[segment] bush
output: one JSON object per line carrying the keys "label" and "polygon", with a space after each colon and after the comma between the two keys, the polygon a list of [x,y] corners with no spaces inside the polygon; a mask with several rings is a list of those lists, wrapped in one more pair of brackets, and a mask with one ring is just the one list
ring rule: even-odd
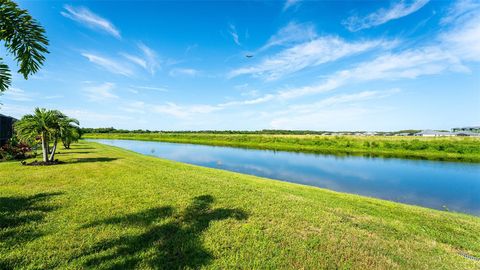
{"label": "bush", "polygon": [[27,158],[27,153],[31,151],[31,147],[26,144],[22,143],[17,143],[10,141],[5,145],[1,147],[0,148],[0,160],[16,160],[23,159]]}

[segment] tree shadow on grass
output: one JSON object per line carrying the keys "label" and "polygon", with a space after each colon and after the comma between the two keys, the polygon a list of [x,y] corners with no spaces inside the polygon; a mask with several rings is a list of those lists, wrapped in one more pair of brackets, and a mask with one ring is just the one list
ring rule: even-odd
{"label": "tree shadow on grass", "polygon": [[91,151],[74,151],[62,149],[63,150],[58,151],[62,154],[89,154],[93,152]]}
{"label": "tree shadow on grass", "polygon": [[[242,220],[247,218],[247,214],[243,211],[238,209],[228,209],[222,208],[212,209],[211,205],[214,201],[213,197],[209,195],[194,197],[192,203],[183,211],[177,214],[172,207],[153,208],[141,212],[120,217],[111,218],[89,224],[83,227],[92,227],[102,225],[115,225],[123,228],[127,226],[132,227],[147,228],[142,234],[123,236],[116,239],[108,240],[98,243],[84,253],[81,257],[86,257],[85,267],[89,268],[110,269],[129,269],[147,266],[154,269],[183,269],[187,268],[196,269],[208,264],[213,258],[212,254],[202,246],[201,235],[209,226],[211,222],[231,218]],[[170,218],[166,223],[165,218]]]}
{"label": "tree shadow on grass", "polygon": [[94,147],[86,146],[81,146],[77,145],[75,146],[74,146],[70,149],[75,150],[91,150],[95,149]]}
{"label": "tree shadow on grass", "polygon": [[41,193],[30,196],[22,196],[0,197],[0,242],[4,243],[8,246],[16,245],[22,243],[33,240],[42,235],[39,231],[35,229],[35,225],[42,221],[48,212],[56,210],[59,206],[52,205],[49,201],[49,199],[55,196],[61,195],[62,193],[57,192],[55,193]]}
{"label": "tree shadow on grass", "polygon": [[114,161],[119,159],[119,158],[101,157],[98,157],[94,158],[76,158],[66,162],[66,164],[77,163],[85,163],[102,162],[109,162]]}

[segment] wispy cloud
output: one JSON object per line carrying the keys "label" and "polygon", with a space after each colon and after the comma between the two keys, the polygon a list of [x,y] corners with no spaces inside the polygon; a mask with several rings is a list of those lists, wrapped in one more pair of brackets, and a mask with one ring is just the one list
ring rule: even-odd
{"label": "wispy cloud", "polygon": [[[270,125],[275,128],[297,128],[306,127],[308,122],[311,128],[321,129],[326,125],[331,125],[331,120],[335,119],[335,123],[342,122],[352,125],[351,121],[377,110],[370,107],[361,106],[363,102],[387,98],[400,92],[400,88],[385,90],[375,90],[363,91],[356,93],[335,95],[312,103],[296,105],[292,105],[282,110],[271,112],[269,114],[272,118]],[[351,129],[351,126],[346,129]]]}
{"label": "wispy cloud", "polygon": [[239,68],[229,72],[227,77],[231,78],[242,75],[250,75],[261,78],[267,81],[276,80],[293,73],[304,69],[308,67],[314,67],[325,63],[334,61],[344,57],[362,52],[377,47],[389,47],[394,43],[381,40],[369,41],[365,41],[350,43],[340,38],[325,36],[293,46],[278,53],[272,56],[264,58],[260,63],[252,66]]}
{"label": "wispy cloud", "polygon": [[65,97],[62,95],[49,95],[51,96],[46,96],[42,98],[49,100],[52,99],[57,99]]}
{"label": "wispy cloud", "polygon": [[119,53],[128,60],[137,65],[145,69],[148,69],[146,60],[142,58],[131,54],[125,53]]}
{"label": "wispy cloud", "polygon": [[82,126],[95,127],[101,127],[109,124],[113,121],[131,121],[133,118],[129,116],[113,114],[97,112],[88,110],[80,109],[73,109],[62,109],[63,112],[68,115],[79,120]]}
{"label": "wispy cloud", "polygon": [[129,61],[141,67],[146,70],[151,74],[154,75],[156,71],[160,65],[157,54],[154,50],[147,46],[143,43],[138,43],[138,47],[142,54],[141,56],[131,54],[127,53],[120,53],[120,56],[121,55]]}
{"label": "wispy cloud", "polygon": [[193,116],[197,114],[203,114],[210,113],[221,109],[217,106],[203,105],[193,105],[181,106],[171,102],[164,105],[155,105],[150,108],[153,112],[171,115],[178,118],[187,118]]}
{"label": "wispy cloud", "polygon": [[241,46],[240,39],[239,41],[239,36],[237,31],[235,25],[231,24],[229,26],[230,31],[229,29],[230,36],[231,35],[234,42],[236,44],[240,46]]}
{"label": "wispy cloud", "polygon": [[461,17],[475,16],[478,12],[480,8],[480,2],[476,0],[456,0],[451,6],[448,10],[447,15],[442,18],[441,20],[441,24],[443,25],[454,22],[456,20]]}
{"label": "wispy cloud", "polygon": [[171,70],[170,69],[169,75],[173,77],[180,76],[195,76],[199,74],[199,71],[195,69],[189,68],[175,68]]}
{"label": "wispy cloud", "polygon": [[5,94],[1,95],[2,98],[7,100],[18,101],[32,101],[34,96],[34,94],[28,93],[22,89],[14,87],[11,87]]}
{"label": "wispy cloud", "polygon": [[284,5],[283,7],[283,11],[285,11],[292,7],[300,2],[300,0],[286,0]]}
{"label": "wispy cloud", "polygon": [[145,86],[139,86],[131,85],[130,87],[136,90],[149,90],[161,92],[168,92],[168,88],[166,87],[161,87]]}
{"label": "wispy cloud", "polygon": [[158,59],[157,53],[152,49],[143,43],[139,43],[138,46],[139,48],[142,52],[144,57],[145,57],[148,69],[152,75],[153,74],[154,74],[156,70],[159,66],[160,65]]}
{"label": "wispy cloud", "polygon": [[275,34],[268,39],[267,43],[258,51],[263,51],[276,46],[289,46],[298,43],[312,40],[316,38],[317,34],[313,25],[308,23],[300,24],[293,22],[291,22],[282,28]]}
{"label": "wispy cloud", "polygon": [[128,66],[121,62],[91,53],[82,53],[82,56],[86,57],[89,61],[106,70],[113,73],[123,75],[129,77],[133,76],[134,75],[134,71]]}
{"label": "wispy cloud", "polygon": [[64,6],[65,11],[60,12],[63,16],[78,22],[87,27],[103,31],[117,38],[121,38],[120,32],[111,22],[104,18],[103,18],[89,10],[88,8],[84,7],[75,7],[68,5]]}
{"label": "wispy cloud", "polygon": [[381,9],[374,12],[370,14],[365,17],[361,17],[355,16],[350,17],[343,22],[347,29],[353,32],[377,26],[388,22],[392,20],[398,19],[404,17],[417,11],[427,4],[431,0],[414,0],[409,2],[402,0],[402,1],[393,3],[388,9]]}
{"label": "wispy cloud", "polygon": [[83,90],[90,101],[98,102],[101,101],[105,101],[109,100],[118,99],[118,96],[113,93],[113,89],[115,88],[115,84],[108,82],[97,85],[90,85],[84,88]]}

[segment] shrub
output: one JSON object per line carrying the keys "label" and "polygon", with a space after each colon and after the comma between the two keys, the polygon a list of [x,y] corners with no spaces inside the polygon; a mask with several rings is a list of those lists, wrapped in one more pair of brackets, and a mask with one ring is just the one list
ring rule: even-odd
{"label": "shrub", "polygon": [[14,143],[10,142],[5,145],[1,147],[0,148],[0,159],[7,160],[13,160],[24,159],[27,157],[27,153],[31,151],[31,147],[23,143]]}

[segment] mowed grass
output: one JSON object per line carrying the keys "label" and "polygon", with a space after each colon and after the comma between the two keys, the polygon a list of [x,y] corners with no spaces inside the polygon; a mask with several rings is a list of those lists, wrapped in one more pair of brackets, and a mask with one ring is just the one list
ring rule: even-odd
{"label": "mowed grass", "polygon": [[473,162],[480,162],[480,138],[472,137],[421,137],[371,136],[367,137],[357,136],[334,136],[312,135],[283,135],[261,134],[224,134],[202,133],[96,133],[94,134],[85,134],[83,138],[144,140],[200,144],[277,150],[320,153],[342,155],[359,155],[406,158],[452,161]]}
{"label": "mowed grass", "polygon": [[109,269],[141,268],[164,269],[323,269],[479,269],[480,263],[460,256],[460,251],[480,258],[480,217],[439,211],[277,181],[148,157],[125,150],[89,142],[81,142],[69,150],[62,150],[58,157],[67,164],[42,167],[21,166],[18,162],[0,163],[0,269],[20,268],[41,269],[84,269],[88,268]]}

